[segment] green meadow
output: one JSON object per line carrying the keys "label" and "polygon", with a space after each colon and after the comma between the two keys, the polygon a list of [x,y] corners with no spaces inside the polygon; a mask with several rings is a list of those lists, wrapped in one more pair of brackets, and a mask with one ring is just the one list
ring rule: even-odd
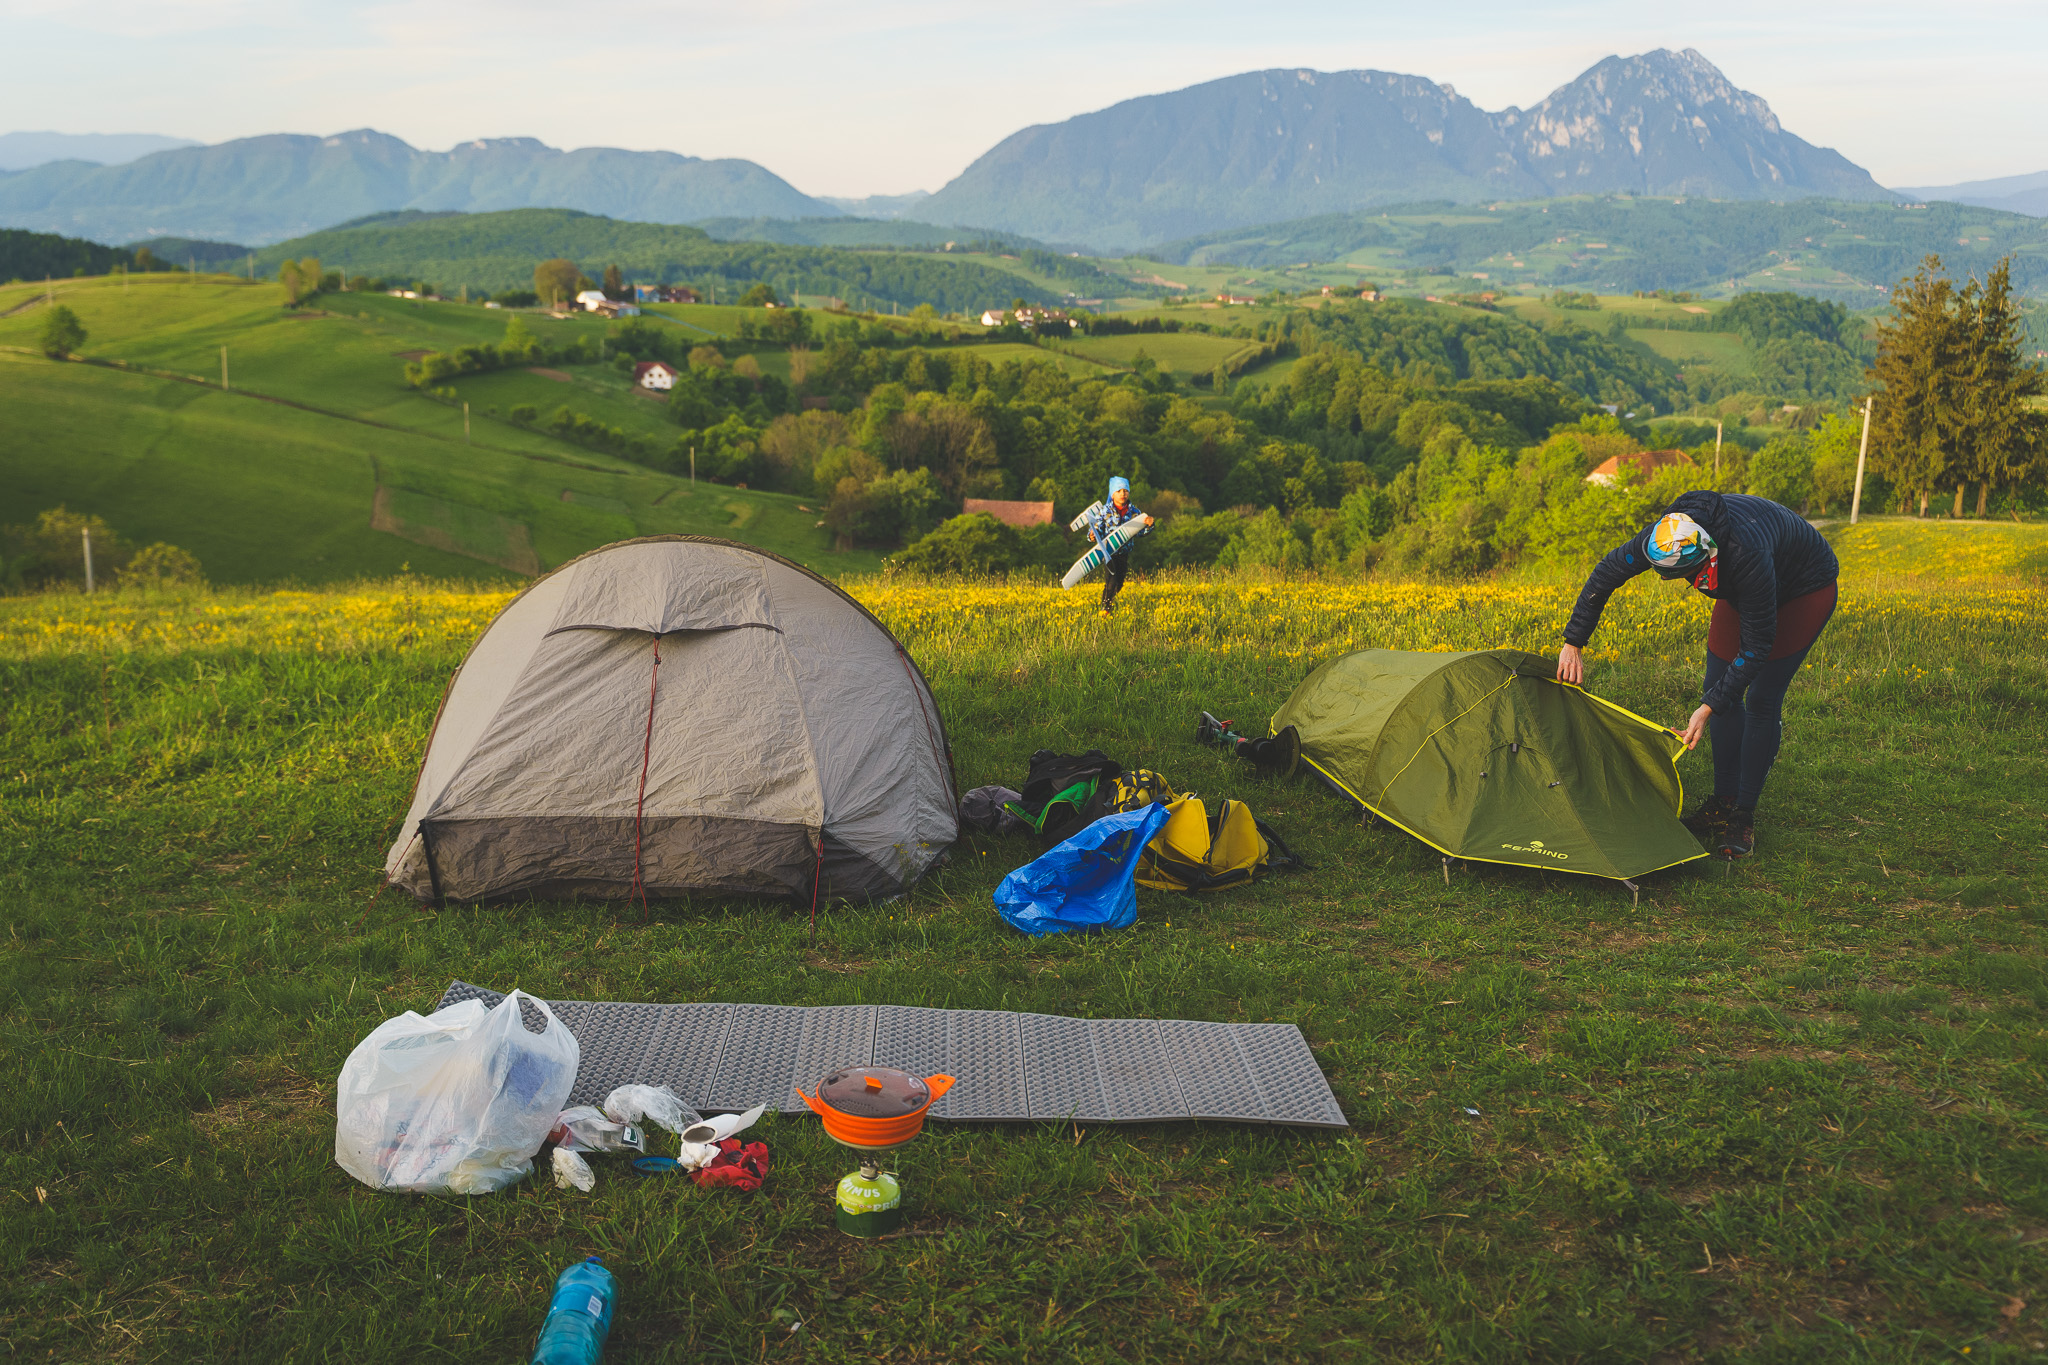
{"label": "green meadow", "polygon": [[[676,433],[658,403],[636,396],[628,378],[601,364],[544,373],[516,370],[460,378],[454,402],[425,395],[403,381],[408,357],[502,338],[509,313],[479,307],[358,294],[325,295],[316,309],[284,311],[276,286],[224,277],[155,276],[62,282],[55,293],[86,325],[85,364],[50,361],[33,349],[44,314],[42,286],[0,288],[0,381],[10,418],[0,430],[0,473],[28,514],[61,503],[101,515],[131,541],[167,540],[195,553],[213,582],[334,582],[411,570],[444,577],[549,568],[598,545],[640,534],[713,534],[750,541],[831,573],[871,569],[876,554],[838,551],[801,498],[692,482],[514,424],[510,410],[524,403],[545,415],[561,405],[667,443]],[[603,331],[603,320],[525,314],[531,329],[550,342]],[[221,387],[221,348],[227,348],[227,389]]]}
{"label": "green meadow", "polygon": [[[989,892],[1037,849],[1026,839],[967,836],[944,869],[893,904],[826,907],[813,946],[802,910],[770,903],[585,904],[417,905],[377,885],[444,683],[505,594],[405,578],[313,591],[126,592],[0,600],[0,893],[9,905],[0,1056],[11,1120],[0,1140],[0,1336],[21,1360],[507,1361],[530,1349],[558,1269],[599,1253],[623,1287],[607,1361],[2021,1361],[2048,1349],[2041,1302],[2048,1252],[2048,867],[2039,794],[2048,774],[2048,633],[2034,528],[1921,528],[1888,521],[1855,527],[1841,609],[1789,697],[1786,742],[1750,862],[1686,865],[1646,878],[1640,903],[1612,882],[1502,868],[1456,867],[1305,783],[1270,782],[1192,740],[1201,707],[1257,728],[1314,664],[1344,648],[1553,647],[1575,583],[1361,584],[1226,578],[1139,582],[1107,623],[1077,594],[996,584],[850,581],[930,675],[965,786],[1020,779],[1033,749],[1098,747],[1206,795],[1245,799],[1309,867],[1199,898],[1141,891],[1137,926],[1104,936],[1024,940],[998,921]],[[589,1196],[536,1180],[474,1200],[373,1194],[332,1164],[333,1078],[354,1042],[393,1013],[430,1009],[451,977],[559,998],[900,1004],[1297,1023],[1352,1124],[1338,1133],[1209,1124],[933,1126],[898,1158],[911,1208],[905,1237],[864,1244],[833,1230],[829,1190],[853,1162],[806,1117],[763,1124],[775,1168],[758,1195],[635,1180],[603,1158]],[[1615,597],[1590,658],[1596,692],[1674,723],[1693,704],[1705,611],[1673,589],[1640,581]]]}

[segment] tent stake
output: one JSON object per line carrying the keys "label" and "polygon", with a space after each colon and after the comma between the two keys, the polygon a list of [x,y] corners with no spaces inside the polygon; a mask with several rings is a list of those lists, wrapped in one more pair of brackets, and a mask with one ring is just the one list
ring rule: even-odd
{"label": "tent stake", "polygon": [[1445,885],[1450,886],[1450,877],[1449,873],[1451,858],[1447,855],[1442,858],[1442,868]]}
{"label": "tent stake", "polygon": [[1634,898],[1634,903],[1636,908],[1640,908],[1640,888],[1637,883],[1629,879],[1623,878],[1623,884],[1632,891]]}

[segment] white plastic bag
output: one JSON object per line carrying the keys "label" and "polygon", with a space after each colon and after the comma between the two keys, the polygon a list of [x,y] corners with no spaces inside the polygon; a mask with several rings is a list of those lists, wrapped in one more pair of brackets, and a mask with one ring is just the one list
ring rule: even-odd
{"label": "white plastic bag", "polygon": [[594,1106],[578,1106],[562,1112],[549,1136],[560,1148],[576,1152],[630,1151],[639,1154],[646,1153],[645,1130],[635,1123],[615,1121]]}
{"label": "white plastic bag", "polygon": [[[351,1052],[337,1083],[336,1161],[350,1174],[376,1190],[486,1194],[523,1179],[565,1105],[576,1076],[581,1051],[572,1033],[542,1003],[515,990],[494,1009],[472,999],[423,1017],[411,1011],[380,1024]],[[521,1017],[520,1002],[529,1001],[547,1020],[542,1033],[529,1032]]]}
{"label": "white plastic bag", "polygon": [[551,1156],[555,1185],[560,1189],[574,1188],[586,1193],[594,1189],[595,1180],[594,1173],[582,1155],[567,1148],[557,1147]]}
{"label": "white plastic bag", "polygon": [[688,1125],[697,1121],[699,1116],[689,1108],[667,1087],[655,1087],[642,1084],[628,1084],[615,1088],[604,1102],[603,1111],[610,1119],[623,1124],[652,1123],[678,1135]]}

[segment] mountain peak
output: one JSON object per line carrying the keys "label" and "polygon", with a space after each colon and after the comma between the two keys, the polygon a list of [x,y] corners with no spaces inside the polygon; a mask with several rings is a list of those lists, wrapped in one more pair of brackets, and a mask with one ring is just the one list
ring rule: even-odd
{"label": "mountain peak", "polygon": [[1696,49],[1606,57],[1531,108],[1481,112],[1449,83],[1379,71],[1264,70],[1134,99],[1057,124],[1027,128],[998,144],[919,208],[920,216],[1116,250],[1233,227],[1424,200],[1461,202],[1614,192],[1750,198],[1797,196],[1879,199],[1889,196],[1860,167],[1786,133],[1764,99],[1740,89]]}

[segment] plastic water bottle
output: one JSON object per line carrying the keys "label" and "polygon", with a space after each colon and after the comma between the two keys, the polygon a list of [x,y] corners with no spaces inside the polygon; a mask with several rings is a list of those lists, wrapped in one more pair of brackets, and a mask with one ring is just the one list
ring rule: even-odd
{"label": "plastic water bottle", "polygon": [[557,1279],[555,1289],[530,1365],[599,1365],[612,1318],[617,1291],[614,1278],[596,1256],[566,1268]]}

